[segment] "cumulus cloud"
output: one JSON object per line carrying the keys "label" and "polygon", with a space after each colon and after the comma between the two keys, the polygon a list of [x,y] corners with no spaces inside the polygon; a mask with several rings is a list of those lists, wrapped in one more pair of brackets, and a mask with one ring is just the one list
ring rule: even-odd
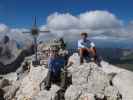
{"label": "cumulus cloud", "polygon": [[111,13],[107,11],[95,10],[97,11],[90,11],[82,13],[76,16],[73,15],[69,13],[54,13],[49,16],[48,15],[46,26],[45,24],[45,29],[46,27],[56,36],[62,36],[69,39],[74,39],[79,37],[79,33],[82,32],[88,32],[90,37],[99,37],[101,39],[102,36],[104,40],[106,38],[104,37],[108,37],[107,40],[110,38],[111,40],[113,37],[118,39],[123,38],[133,38],[133,22],[130,22],[130,24],[128,26],[124,25],[124,21],[120,19],[112,13]]}
{"label": "cumulus cloud", "polygon": [[113,28],[120,27],[122,25],[122,21],[117,19],[116,16],[106,11],[92,11],[84,13],[83,13],[79,15],[80,27],[85,28],[94,29],[92,30],[102,29],[106,29],[110,28],[108,29]]}
{"label": "cumulus cloud", "polygon": [[59,30],[74,29],[93,29],[91,30],[98,29],[113,28],[120,27],[122,25],[122,21],[117,19],[116,16],[106,11],[92,11],[88,12],[82,13],[80,15],[76,16],[74,16],[68,13],[64,14],[57,13],[57,12],[49,16],[48,15],[47,22],[47,26],[53,29]]}
{"label": "cumulus cloud", "polygon": [[65,14],[59,13],[57,13],[57,12],[48,16],[47,20],[47,24],[45,26],[47,27],[55,33],[59,35],[65,35],[70,34],[72,35],[76,33],[77,36],[77,33],[83,32],[87,32],[91,34],[92,35],[103,33],[111,31],[115,29],[116,30],[117,28],[117,30],[121,28],[123,26],[123,22],[120,20],[113,14],[107,11],[100,11],[96,10],[98,11],[91,11],[79,14],[80,15],[75,16],[68,13],[63,13]]}
{"label": "cumulus cloud", "polygon": [[4,33],[8,32],[9,29],[7,25],[3,24],[0,24],[0,33]]}
{"label": "cumulus cloud", "polygon": [[48,15],[47,22],[48,27],[49,27],[56,30],[66,30],[72,28],[77,28],[78,24],[79,24],[78,19],[74,16],[68,13],[64,14],[55,13],[53,14],[49,16]]}

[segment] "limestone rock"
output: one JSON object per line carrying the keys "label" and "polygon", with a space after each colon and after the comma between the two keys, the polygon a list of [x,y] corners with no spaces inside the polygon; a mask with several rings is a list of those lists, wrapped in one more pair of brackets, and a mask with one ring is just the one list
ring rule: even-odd
{"label": "limestone rock", "polygon": [[122,72],[115,76],[113,80],[113,85],[118,88],[118,89],[122,96],[122,100],[133,100],[133,72],[127,71],[126,70]]}
{"label": "limestone rock", "polygon": [[[4,64],[5,65],[9,64],[15,60],[20,53],[21,52],[17,49],[16,42],[14,40],[10,40],[7,44],[1,43],[1,40],[0,43],[0,47],[2,47],[2,51],[0,57],[0,62]],[[8,58],[8,56],[9,56],[9,57]]]}
{"label": "limestone rock", "polygon": [[107,99],[108,100],[121,100],[121,93],[120,95],[119,91],[116,87],[110,86],[105,88],[105,93],[104,93]]}
{"label": "limestone rock", "polygon": [[5,92],[4,96],[5,100],[12,100],[15,96],[17,91],[18,91],[20,84],[19,82],[15,82],[15,83],[11,85],[4,88],[3,89]]}
{"label": "limestone rock", "polygon": [[1,79],[0,82],[0,88],[4,88],[5,86],[9,86],[10,83],[9,80],[5,79]]}
{"label": "limestone rock", "polygon": [[[85,64],[78,66],[73,66],[69,68],[69,70],[72,74],[72,84],[79,85],[85,87],[87,87],[90,92],[97,92],[95,91],[99,92],[103,92],[101,91],[107,86],[109,86],[109,83],[111,79],[111,76],[102,71],[98,66],[97,68],[97,65],[93,63],[88,63],[90,64],[85,63]],[[93,88],[93,89],[90,88],[94,87]]]}
{"label": "limestone rock", "polygon": [[6,79],[10,81],[16,81],[17,79],[17,73],[15,72],[11,72],[13,73],[9,73],[5,75],[0,75],[4,78],[2,79]]}
{"label": "limestone rock", "polygon": [[74,85],[71,85],[67,90],[65,94],[65,100],[95,100],[95,95],[84,90],[82,90],[82,87]]}
{"label": "limestone rock", "polygon": [[75,53],[71,56],[70,57],[68,60],[68,62],[78,66],[79,64],[80,66],[80,58],[78,54],[79,53]]}
{"label": "limestone rock", "polygon": [[109,62],[101,61],[102,69],[102,70],[108,74],[112,73],[116,73],[117,74],[125,70],[126,69],[119,68],[115,66],[108,63]]}
{"label": "limestone rock", "polygon": [[108,63],[104,61],[101,62],[102,67],[100,67],[96,64],[92,62],[82,64],[81,66],[79,63],[79,55],[76,53],[69,58],[69,62],[70,62],[74,63],[67,69],[69,74],[72,75],[72,83],[65,91],[63,90],[61,91],[60,87],[54,84],[52,84],[51,89],[48,91],[44,90],[40,90],[40,84],[46,76],[48,71],[48,70],[45,65],[41,65],[36,67],[33,67],[31,63],[30,65],[30,69],[28,73],[22,78],[20,80],[16,80],[16,74],[10,74],[10,77],[8,75],[3,78],[10,79],[11,76],[12,78],[8,81],[12,81],[11,84],[3,85],[3,84],[0,79],[0,90],[6,99],[7,100],[14,100],[12,99],[19,100],[60,100],[55,97],[58,97],[58,93],[62,92],[61,97],[63,93],[65,100],[133,100],[133,72],[128,71],[124,69],[119,68]]}
{"label": "limestone rock", "polygon": [[65,93],[65,100],[78,100],[82,94],[82,88],[80,86],[72,85],[67,89],[67,91]]}
{"label": "limestone rock", "polygon": [[[81,95],[89,94],[93,94],[93,95],[97,94],[101,93],[99,94],[104,94],[105,87],[111,86],[110,85],[110,81],[112,78],[113,77],[109,74],[107,74],[100,69],[102,68],[99,68],[96,64],[92,63],[85,63],[85,64],[77,66],[78,65],[74,65],[72,66],[68,69],[72,74],[72,84],[66,91],[65,96],[66,100],[78,100],[79,99]],[[94,96],[90,96],[91,99]]]}
{"label": "limestone rock", "polygon": [[88,63],[85,63],[81,65],[77,64],[79,62],[79,58],[78,54],[73,54],[69,59],[69,61],[73,62],[72,66],[68,68],[68,70],[72,75],[72,85],[69,87],[67,89],[65,93],[65,99],[68,100],[77,100],[82,96],[80,95],[90,94],[94,95],[94,100],[96,99],[105,100],[103,99],[110,100],[133,100],[133,79],[133,72],[131,72],[121,68],[119,68],[108,63],[104,61],[101,62],[102,67],[97,67],[99,66],[92,62]]}
{"label": "limestone rock", "polygon": [[52,85],[50,90],[49,91],[45,90],[39,92],[36,96],[31,99],[33,100],[55,100],[56,92],[61,88],[56,85]]}
{"label": "limestone rock", "polygon": [[40,92],[40,86],[39,88],[41,81],[42,83],[42,80],[46,77],[47,73],[48,70],[42,66],[34,67],[32,66],[28,75],[22,79],[21,85],[19,90],[16,95],[17,99],[18,100],[23,100],[23,98],[31,98]]}

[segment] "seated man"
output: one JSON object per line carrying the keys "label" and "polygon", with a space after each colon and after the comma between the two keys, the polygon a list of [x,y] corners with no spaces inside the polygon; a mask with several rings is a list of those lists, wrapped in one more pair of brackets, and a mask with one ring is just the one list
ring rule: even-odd
{"label": "seated man", "polygon": [[48,71],[49,69],[46,80],[45,81],[45,89],[49,90],[51,87],[51,82],[59,81],[60,79],[61,69],[64,67],[65,63],[64,59],[61,58],[58,54],[58,48],[54,47],[50,48],[50,55],[48,59]]}
{"label": "seated man", "polygon": [[82,39],[78,40],[78,47],[80,58],[80,64],[84,63],[83,62],[84,57],[89,53],[90,55],[91,53],[94,59],[94,62],[96,62],[96,51],[95,44],[88,39],[87,37],[88,37],[87,33],[81,33],[81,38]]}

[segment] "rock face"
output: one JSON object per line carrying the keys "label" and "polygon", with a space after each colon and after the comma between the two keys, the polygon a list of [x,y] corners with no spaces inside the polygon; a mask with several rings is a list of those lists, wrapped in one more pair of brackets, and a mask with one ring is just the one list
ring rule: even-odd
{"label": "rock face", "polygon": [[[1,79],[0,82],[0,92],[1,90],[0,95],[0,100],[4,100],[4,99],[7,100],[12,100],[16,94],[17,90],[19,89],[20,83],[21,82],[15,81],[10,81],[7,79]],[[3,90],[3,94],[2,92]],[[3,99],[1,99],[2,97]]]}
{"label": "rock face", "polygon": [[31,99],[34,100],[55,100],[55,98],[57,94],[55,94],[59,91],[57,90],[61,90],[59,89],[61,88],[56,85],[52,85],[51,89],[49,90],[51,91],[42,90],[44,91],[39,92],[36,96]]}
{"label": "rock face", "polygon": [[17,57],[19,55],[20,51],[19,52],[16,46],[16,42],[13,40],[9,40],[8,43],[5,44],[0,41],[0,46],[1,50],[0,55],[0,62],[4,64],[5,65],[9,64],[14,61]]}
{"label": "rock face", "polygon": [[5,100],[12,100],[15,96],[17,91],[18,91],[20,84],[20,82],[16,82],[4,88],[3,89],[5,93],[4,96]]}
{"label": "rock face", "polygon": [[[106,97],[105,92],[106,88],[110,86],[111,86],[111,81],[113,76],[114,76],[113,72],[112,74],[107,74],[99,68],[96,64],[92,63],[87,64],[86,62],[85,64],[78,66],[74,66],[74,65],[69,68],[69,72],[70,70],[72,74],[72,85],[67,90],[65,96],[66,100],[80,100],[82,98],[91,98],[93,93],[93,96],[99,96],[97,97],[103,100]],[[77,91],[76,92],[75,94],[73,90]],[[86,95],[86,96],[84,97],[81,95]],[[117,96],[116,99],[113,100],[117,100]],[[90,95],[91,93],[91,97]],[[72,95],[73,94],[75,95]],[[86,94],[89,94],[87,95]]]}
{"label": "rock face", "polygon": [[106,62],[102,61],[101,63],[102,67],[98,67],[96,64],[92,63],[86,63],[82,65],[79,65],[79,58],[78,54],[74,54],[69,58],[69,62],[73,63],[73,65],[68,69],[72,74],[72,85],[66,90],[65,95],[65,100],[103,100],[133,100],[133,88],[132,90],[133,78],[132,80],[133,73],[123,69],[115,67],[116,66],[111,65]]}
{"label": "rock face", "polygon": [[120,92],[122,96],[123,100],[133,100],[133,72],[128,71],[124,71],[120,73],[115,76],[113,80],[113,83],[117,88]]}
{"label": "rock face", "polygon": [[17,100],[23,100],[23,98],[31,98],[36,95],[38,95],[36,94],[40,91],[40,87],[39,87],[41,82],[42,82],[45,77],[46,77],[47,73],[48,70],[43,67],[45,66],[41,66],[35,67],[31,66],[31,67],[30,71],[28,75],[22,79],[21,84],[19,91],[18,91],[16,96]]}
{"label": "rock face", "polygon": [[72,66],[71,66],[67,69],[70,74],[71,72],[72,78],[72,83],[64,92],[64,99],[62,99],[56,98],[59,92],[62,92],[60,87],[55,84],[52,84],[51,89],[48,91],[44,89],[40,89],[40,84],[45,77],[46,77],[48,70],[45,65],[42,65],[37,67],[33,67],[31,63],[30,70],[25,77],[21,78],[23,79],[17,80],[13,79],[11,83],[7,81],[0,81],[0,85],[3,90],[4,92],[5,90],[4,98],[7,100],[57,100],[133,100],[133,72],[128,71],[120,68],[114,67],[116,66],[111,65],[104,61],[101,62],[102,67],[100,67],[94,63],[92,62],[79,65],[79,58],[78,54],[74,54],[69,58],[69,62],[73,63]]}

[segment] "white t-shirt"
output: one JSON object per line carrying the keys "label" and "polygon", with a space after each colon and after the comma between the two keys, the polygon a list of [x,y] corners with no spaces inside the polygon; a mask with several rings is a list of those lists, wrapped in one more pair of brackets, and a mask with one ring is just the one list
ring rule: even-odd
{"label": "white t-shirt", "polygon": [[78,49],[83,48],[91,48],[95,47],[95,46],[94,42],[93,42],[88,39],[87,39],[84,41],[83,39],[79,39],[81,40],[78,40]]}

